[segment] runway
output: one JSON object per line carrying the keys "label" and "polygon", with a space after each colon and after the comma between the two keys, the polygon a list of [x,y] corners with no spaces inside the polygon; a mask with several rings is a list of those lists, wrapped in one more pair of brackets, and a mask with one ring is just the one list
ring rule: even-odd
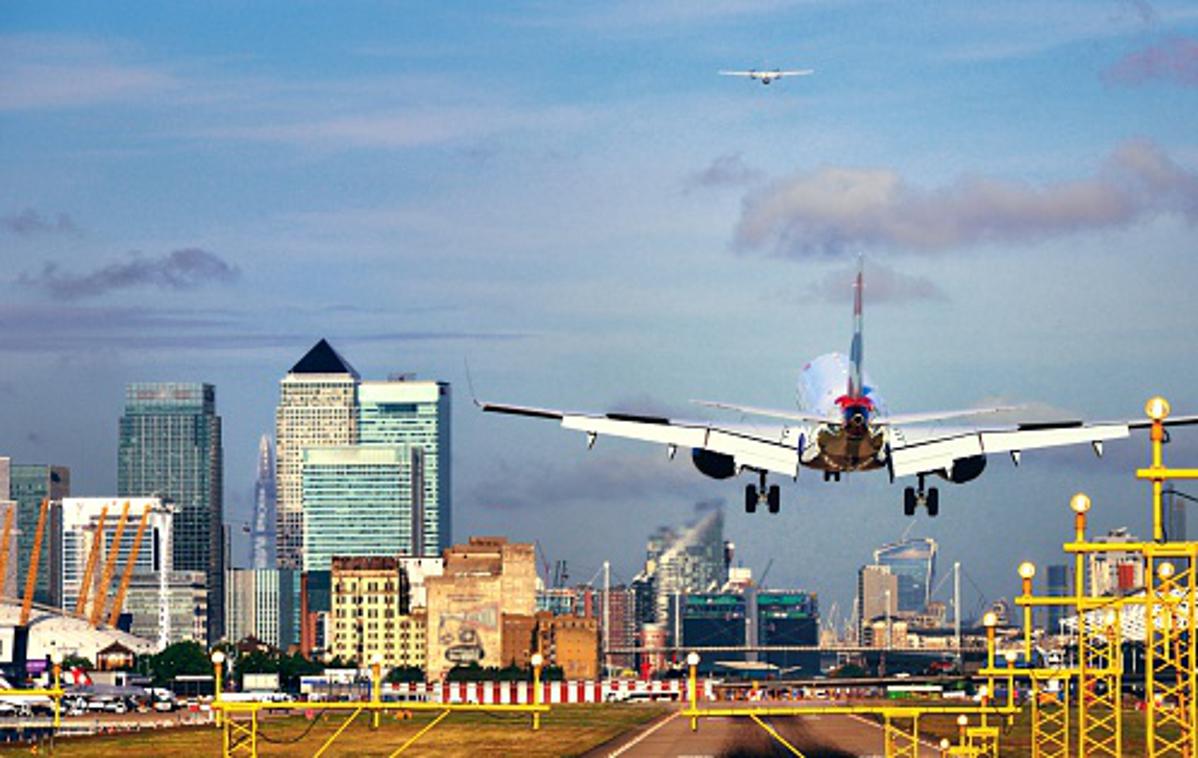
{"label": "runway", "polygon": [[[761,756],[792,756],[789,751],[748,718],[716,718],[702,719],[696,732],[691,731],[688,719],[675,713],[586,754],[587,758],[743,758]],[[814,716],[773,717],[761,719],[809,758],[839,758],[851,756],[884,756],[882,725],[852,716]],[[936,758],[939,752],[925,743],[920,749],[920,758]]]}

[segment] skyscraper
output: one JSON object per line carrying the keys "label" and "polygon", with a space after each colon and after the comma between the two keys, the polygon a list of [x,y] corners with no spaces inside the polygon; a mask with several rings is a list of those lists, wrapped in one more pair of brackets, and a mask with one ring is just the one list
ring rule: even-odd
{"label": "skyscraper", "polygon": [[676,637],[681,630],[681,596],[686,593],[712,592],[722,586],[726,579],[726,568],[724,559],[723,520],[722,508],[714,507],[679,532],[663,526],[650,537],[647,546],[647,558],[645,568],[633,582],[653,587],[652,621],[669,625]]}
{"label": "skyscraper", "polygon": [[935,575],[937,544],[932,538],[913,538],[885,545],[874,552],[874,564],[888,566],[897,579],[898,587],[897,609],[900,614],[923,614],[931,598],[931,591]]}
{"label": "skyscraper", "polygon": [[118,472],[118,496],[123,497],[158,497],[174,503],[173,538],[173,568],[177,571],[204,572],[207,589],[207,627],[209,643],[223,637],[224,564],[223,545],[223,453],[220,417],[216,414],[214,385],[196,383],[134,383],[127,386],[125,410],[119,425]]}
{"label": "skyscraper", "polygon": [[360,444],[365,445],[403,446],[408,463],[406,488],[410,493],[414,555],[438,555],[452,544],[450,501],[450,388],[446,382],[402,380],[361,382],[358,391]]}
{"label": "skyscraper", "polygon": [[[448,383],[413,380],[405,376],[386,381],[361,381],[359,374],[324,340],[319,341],[284,377],[276,417],[278,530],[276,536],[279,567],[303,568],[305,478],[313,488],[321,477],[331,487],[327,474],[305,473],[305,466],[329,466],[328,458],[306,456],[308,450],[335,449],[343,462],[353,455],[365,462],[370,448],[391,450],[389,480],[392,491],[385,495],[394,516],[405,521],[387,529],[404,535],[386,554],[437,555],[451,544],[450,392]],[[345,555],[379,555],[375,549]],[[346,491],[341,494],[351,500],[358,496]],[[362,451],[349,453],[354,446]],[[377,479],[370,487],[381,486]]]}
{"label": "skyscraper", "polygon": [[274,448],[269,435],[262,435],[259,446],[254,496],[254,519],[252,529],[252,568],[261,570],[276,568],[276,492]]}
{"label": "skyscraper", "polygon": [[[11,468],[10,497],[18,503],[18,521],[20,528],[17,543],[17,576],[22,579],[27,574],[43,499],[58,501],[70,495],[70,470],[64,466],[28,464],[13,464]],[[44,529],[34,596],[35,602],[56,606],[61,602],[61,579],[59,563],[50,559],[50,555],[59,555],[62,525],[51,522],[60,516],[61,510],[52,509],[47,512],[47,521]]]}
{"label": "skyscraper", "polygon": [[410,480],[405,448],[386,446],[307,447],[303,455],[303,553],[302,567],[304,571],[330,570],[335,556],[383,556],[412,555],[413,541],[412,497],[407,485]]}
{"label": "skyscraper", "polygon": [[275,535],[278,568],[299,569],[302,565],[303,531],[302,500],[302,475],[303,453],[305,447],[353,445],[357,443],[357,392],[358,374],[323,338],[295,364],[280,383],[280,401],[276,411],[277,530]]}
{"label": "skyscraper", "polygon": [[270,569],[231,569],[226,579],[226,637],[235,642],[251,637],[284,651],[299,642],[299,571]]}
{"label": "skyscraper", "polygon": [[[1055,597],[1069,596],[1069,577],[1071,572],[1070,567],[1062,564],[1047,565],[1047,572],[1046,591],[1048,596]],[[1067,607],[1054,605],[1047,608],[1046,621],[1046,632],[1051,635],[1059,634],[1061,630],[1061,622],[1066,616]]]}
{"label": "skyscraper", "polygon": [[900,588],[897,578],[888,565],[864,565],[859,569],[857,587],[858,631],[858,640],[864,643],[872,622],[877,618],[898,615]]}

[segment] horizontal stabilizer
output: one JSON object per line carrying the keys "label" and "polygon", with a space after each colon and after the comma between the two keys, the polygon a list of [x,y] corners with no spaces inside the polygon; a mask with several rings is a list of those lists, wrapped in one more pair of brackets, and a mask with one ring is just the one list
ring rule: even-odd
{"label": "horizontal stabilizer", "polygon": [[778,410],[713,401],[697,400],[690,400],[697,405],[724,410],[734,411],[751,415],[809,423],[841,423],[841,419],[813,414],[798,412]]}
{"label": "horizontal stabilizer", "polygon": [[1019,410],[1020,406],[997,406],[993,407],[969,409],[892,415],[879,418],[874,420],[875,424],[886,425],[915,424],[993,414]]}

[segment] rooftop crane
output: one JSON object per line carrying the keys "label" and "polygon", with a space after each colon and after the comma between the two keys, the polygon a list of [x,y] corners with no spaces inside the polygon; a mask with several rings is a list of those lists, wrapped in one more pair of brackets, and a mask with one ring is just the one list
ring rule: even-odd
{"label": "rooftop crane", "polygon": [[90,624],[94,627],[98,625],[106,603],[110,586],[112,581],[119,550],[120,542],[127,522],[130,505],[130,501],[125,501],[109,550],[106,557],[100,585],[97,592],[89,619]]}
{"label": "rooftop crane", "polygon": [[[88,598],[98,556],[99,547],[103,539],[103,528],[108,506],[104,505],[101,510],[95,529],[91,547],[80,586],[75,610],[75,614],[82,617],[84,609]],[[28,603],[31,596],[28,592],[26,602]]]}
{"label": "rooftop crane", "polygon": [[6,572],[10,546],[10,538],[11,534],[15,508],[15,506],[7,509],[5,516],[3,530],[0,545],[0,596],[3,595],[7,584],[6,580],[7,576]]}
{"label": "rooftop crane", "polygon": [[45,532],[45,528],[50,502],[49,498],[44,498],[41,504],[27,576],[21,613],[19,620],[19,625],[23,626],[27,625],[31,612],[37,577],[42,543]]}
{"label": "rooftop crane", "polygon": [[125,596],[130,585],[135,565],[143,538],[148,522],[151,508],[148,502],[144,506],[140,522],[131,548],[130,555],[122,576],[121,582],[107,622],[110,627],[115,627],[119,618]]}

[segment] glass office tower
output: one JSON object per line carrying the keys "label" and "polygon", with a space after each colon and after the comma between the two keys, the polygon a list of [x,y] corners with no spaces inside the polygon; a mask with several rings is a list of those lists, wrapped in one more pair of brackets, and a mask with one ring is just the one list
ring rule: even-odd
{"label": "glass office tower", "polygon": [[407,448],[391,446],[346,446],[325,448],[306,448],[303,453],[302,479],[303,525],[303,571],[330,571],[333,556],[382,556],[411,555],[419,536],[413,527],[418,521],[413,519],[410,464]]}
{"label": "glass office tower", "polygon": [[358,424],[360,445],[403,446],[407,458],[409,481],[406,486],[412,498],[411,513],[416,522],[411,527],[415,535],[415,552],[402,554],[437,556],[452,544],[451,522],[450,459],[450,389],[447,383],[430,381],[396,380],[384,382],[363,381],[358,388],[359,419]]}
{"label": "glass office tower", "polygon": [[207,585],[208,642],[214,643],[223,637],[224,566],[223,545],[223,454],[220,417],[216,414],[214,385],[197,383],[134,383],[127,386],[125,410],[119,425],[118,472],[118,496],[123,497],[157,497],[173,502],[176,509],[173,524],[173,568],[177,571],[197,571],[205,573]]}
{"label": "glass office tower", "polygon": [[[17,540],[17,566],[18,591],[23,592],[23,583],[27,575],[43,500],[57,501],[70,496],[70,470],[64,466],[33,464],[12,464],[11,469],[10,498],[18,503],[17,522],[20,529]],[[43,533],[34,596],[34,602],[56,607],[61,604],[62,579],[60,561],[55,558],[61,554],[61,509],[49,508]]]}
{"label": "glass office tower", "polygon": [[874,564],[887,566],[897,578],[898,590],[898,613],[920,614],[924,612],[930,600],[930,594],[935,574],[937,543],[931,538],[915,538],[885,545],[874,552]]}

